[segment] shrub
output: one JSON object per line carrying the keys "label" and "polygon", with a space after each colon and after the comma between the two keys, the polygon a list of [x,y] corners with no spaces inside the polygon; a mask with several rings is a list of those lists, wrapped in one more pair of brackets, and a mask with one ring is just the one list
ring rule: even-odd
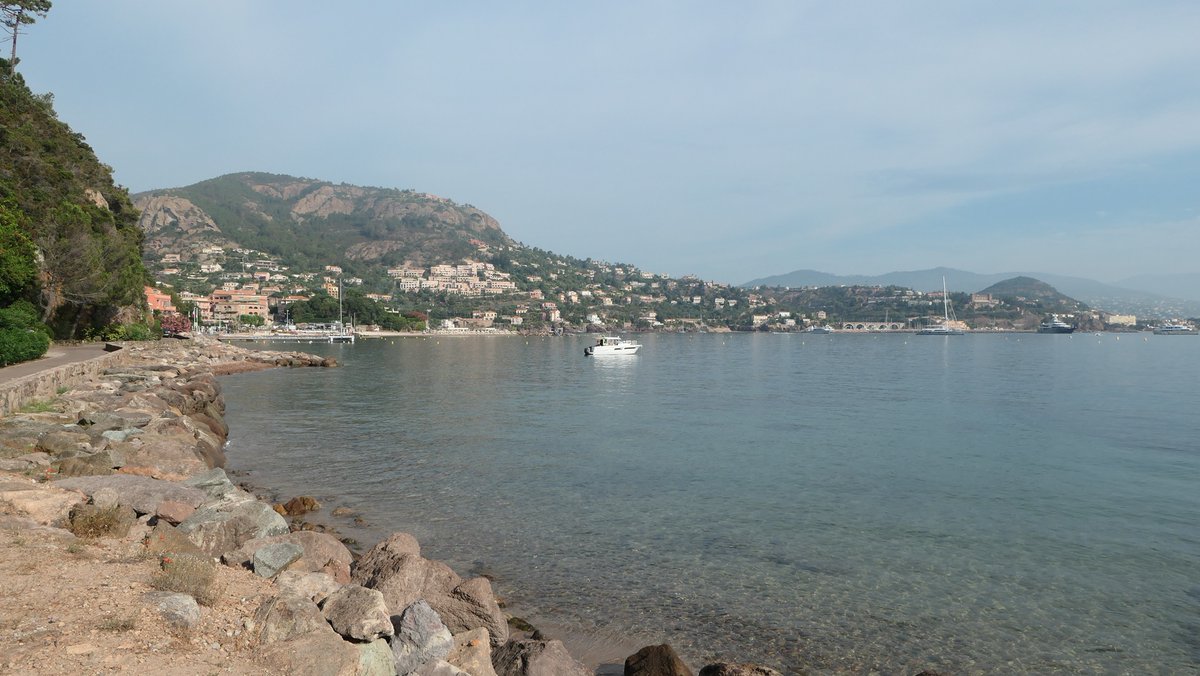
{"label": "shrub", "polygon": [[193,597],[200,605],[212,606],[217,600],[219,593],[216,583],[216,567],[211,561],[197,556],[187,555],[161,557],[161,571],[152,578],[151,586],[159,590],[185,593]]}
{"label": "shrub", "polygon": [[71,511],[68,529],[78,537],[89,538],[96,538],[111,535],[119,535],[123,531],[128,532],[128,521],[122,518],[120,504],[101,508],[91,505],[78,505]]}

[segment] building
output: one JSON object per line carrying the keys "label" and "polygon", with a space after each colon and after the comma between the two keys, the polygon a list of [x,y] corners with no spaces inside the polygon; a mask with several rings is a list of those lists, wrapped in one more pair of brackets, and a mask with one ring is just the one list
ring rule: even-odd
{"label": "building", "polygon": [[175,313],[176,309],[172,302],[170,295],[160,292],[153,287],[145,286],[144,293],[148,307],[152,311],[167,313]]}

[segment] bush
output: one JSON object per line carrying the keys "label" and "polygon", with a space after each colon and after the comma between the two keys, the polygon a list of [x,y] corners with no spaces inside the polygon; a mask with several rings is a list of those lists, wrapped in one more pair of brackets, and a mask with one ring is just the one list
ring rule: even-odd
{"label": "bush", "polygon": [[101,508],[90,505],[78,505],[71,511],[68,529],[77,536],[85,538],[96,538],[111,535],[123,535],[129,531],[129,520],[124,519],[119,505]]}
{"label": "bush", "polygon": [[47,352],[50,344],[49,337],[44,333],[31,329],[0,328],[0,367],[39,358]]}
{"label": "bush", "polygon": [[161,558],[161,571],[152,578],[150,586],[163,591],[179,592],[191,595],[200,605],[211,606],[218,600],[219,592],[216,583],[216,569],[212,562],[201,557],[189,555],[168,555]]}

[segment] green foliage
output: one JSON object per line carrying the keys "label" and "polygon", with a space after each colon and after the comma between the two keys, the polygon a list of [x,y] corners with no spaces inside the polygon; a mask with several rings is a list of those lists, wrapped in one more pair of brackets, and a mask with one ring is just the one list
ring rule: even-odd
{"label": "green foliage", "polygon": [[46,327],[39,323],[37,309],[28,301],[22,300],[4,308],[0,308],[0,366],[36,359],[45,354],[49,347],[50,341]]}
{"label": "green foliage", "polygon": [[[142,287],[148,278],[141,262],[141,233],[137,225],[138,216],[125,190],[114,185],[110,168],[100,163],[82,137],[54,117],[50,97],[32,95],[19,74],[0,79],[0,204],[0,262],[4,263],[0,283],[0,304],[17,297],[37,300],[41,319],[57,337],[70,338],[97,331],[120,317],[143,313]],[[29,275],[30,245],[41,256],[35,275]]]}
{"label": "green foliage", "polygon": [[9,303],[28,291],[35,284],[37,271],[36,250],[19,224],[20,213],[11,199],[0,203],[0,304]]}
{"label": "green foliage", "polygon": [[245,326],[260,327],[265,326],[265,319],[259,315],[243,314],[238,317],[238,322]]}
{"label": "green foliage", "polygon": [[96,330],[90,328],[83,336],[85,340],[104,341],[145,341],[160,338],[160,333],[146,323],[136,322],[127,324],[113,323]]}
{"label": "green foliage", "polygon": [[[386,330],[397,331],[410,331],[419,330],[424,327],[424,318],[401,315],[389,312],[385,306],[365,296],[362,292],[356,289],[345,290],[341,311],[344,321],[352,320],[359,325],[377,325]],[[294,303],[289,306],[291,320],[296,323],[311,323],[316,322],[327,323],[337,321],[339,316],[338,300],[326,294],[318,294],[307,301]]]}

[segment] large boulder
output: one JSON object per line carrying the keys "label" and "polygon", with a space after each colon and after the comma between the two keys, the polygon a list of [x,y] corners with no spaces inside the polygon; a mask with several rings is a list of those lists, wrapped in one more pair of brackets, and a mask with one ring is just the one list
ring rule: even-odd
{"label": "large boulder", "polygon": [[499,646],[509,638],[507,622],[496,601],[489,582],[484,578],[476,578],[465,582],[446,564],[420,557],[418,543],[410,534],[396,533],[375,546],[354,564],[351,580],[365,587],[376,589],[383,593],[390,608],[403,608],[423,598],[443,619],[452,632],[458,633],[479,627],[487,628],[493,646]]}
{"label": "large boulder", "polygon": [[146,551],[153,554],[172,554],[177,556],[181,555],[204,556],[205,553],[183,534],[163,520],[159,520],[155,525],[146,538],[144,544]]}
{"label": "large boulder", "polygon": [[322,625],[305,633],[295,635],[286,640],[274,642],[260,648],[259,660],[267,669],[269,673],[280,674],[346,676],[355,676],[372,672],[363,670],[364,666],[372,664],[370,657],[362,652],[358,646],[345,641],[322,621]]}
{"label": "large boulder", "polygon": [[57,475],[65,477],[73,477],[111,475],[114,471],[114,461],[108,450],[87,455],[64,458],[53,464],[57,469]]}
{"label": "large boulder", "polygon": [[210,556],[218,557],[239,547],[249,540],[288,533],[287,522],[266,504],[248,497],[240,500],[226,500],[205,504],[179,524],[178,529]]}
{"label": "large boulder", "polygon": [[507,642],[493,653],[492,664],[498,676],[591,676],[591,672],[569,655],[564,645],[558,640],[543,641],[532,639],[515,639]]}
{"label": "large boulder", "polygon": [[148,595],[160,614],[168,624],[184,629],[192,629],[199,624],[201,617],[201,611],[199,605],[193,597],[185,593],[153,592]]}
{"label": "large boulder", "polygon": [[626,659],[624,665],[624,676],[694,676],[692,672],[669,644],[665,644],[644,647]]}
{"label": "large boulder", "polygon": [[37,448],[53,456],[60,457],[72,457],[78,454],[89,454],[94,450],[91,444],[92,438],[84,431],[54,430],[43,435],[37,441]]}
{"label": "large boulder", "polygon": [[209,469],[217,465],[211,457],[211,449],[203,445],[193,436],[185,432],[168,433],[148,433],[130,441],[121,443],[120,447],[126,464],[134,466],[155,468],[160,474],[167,473],[189,475]]}
{"label": "large boulder", "polygon": [[280,593],[264,602],[255,613],[254,622],[259,632],[259,642],[265,644],[290,640],[297,636],[309,633],[319,629],[328,629],[327,622],[317,605],[307,598],[292,593]]}
{"label": "large boulder", "polygon": [[79,491],[90,496],[103,489],[115,490],[118,496],[118,502],[131,507],[140,514],[156,514],[160,504],[165,501],[173,501],[195,508],[202,504],[207,498],[206,494],[202,491],[172,482],[140,476],[117,474],[116,475],[72,478],[58,480],[53,485]]}
{"label": "large boulder", "polygon": [[257,549],[254,553],[251,560],[253,571],[262,578],[272,578],[296,561],[305,553],[302,546],[287,542],[280,542],[266,545]]}
{"label": "large boulder", "polygon": [[38,484],[30,480],[18,479],[0,479],[0,503],[8,502],[20,513],[26,515],[41,525],[57,525],[65,523],[72,506],[84,499],[78,491],[66,490],[50,485]]}
{"label": "large boulder", "polygon": [[322,612],[333,629],[346,638],[361,641],[371,641],[393,635],[394,630],[388,609],[383,596],[380,592],[353,584],[349,584],[330,594],[320,605]]}
{"label": "large boulder", "polygon": [[204,493],[209,499],[220,500],[240,495],[244,493],[234,485],[222,468],[215,468],[199,472],[190,476],[182,482],[185,486],[197,489]]}
{"label": "large boulder", "polygon": [[453,637],[435,612],[423,601],[418,601],[404,609],[399,617],[393,618],[394,634],[389,642],[392,649],[397,674],[409,674],[434,661],[444,659],[453,647]]}
{"label": "large boulder", "polygon": [[306,573],[293,570],[286,570],[278,575],[275,580],[275,584],[281,591],[301,595],[319,604],[330,595],[342,587],[335,579],[326,573],[316,572]]}
{"label": "large boulder", "polygon": [[436,594],[427,597],[430,604],[438,613],[452,633],[459,633],[477,628],[484,628],[493,639],[493,646],[500,646],[509,638],[507,619],[500,609],[488,579],[481,577],[476,577],[465,581],[455,587],[449,594],[443,595]]}
{"label": "large boulder", "polygon": [[257,548],[276,543],[292,543],[303,547],[303,555],[288,569],[303,572],[326,572],[339,582],[344,583],[350,582],[350,568],[353,561],[353,555],[345,545],[329,534],[312,531],[298,531],[280,535],[250,540],[237,549],[224,555],[221,560],[228,565],[236,567],[247,567]]}
{"label": "large boulder", "polygon": [[446,662],[473,676],[497,676],[491,661],[490,641],[487,630],[483,628],[479,628],[454,635],[454,645],[450,652],[445,659]]}

